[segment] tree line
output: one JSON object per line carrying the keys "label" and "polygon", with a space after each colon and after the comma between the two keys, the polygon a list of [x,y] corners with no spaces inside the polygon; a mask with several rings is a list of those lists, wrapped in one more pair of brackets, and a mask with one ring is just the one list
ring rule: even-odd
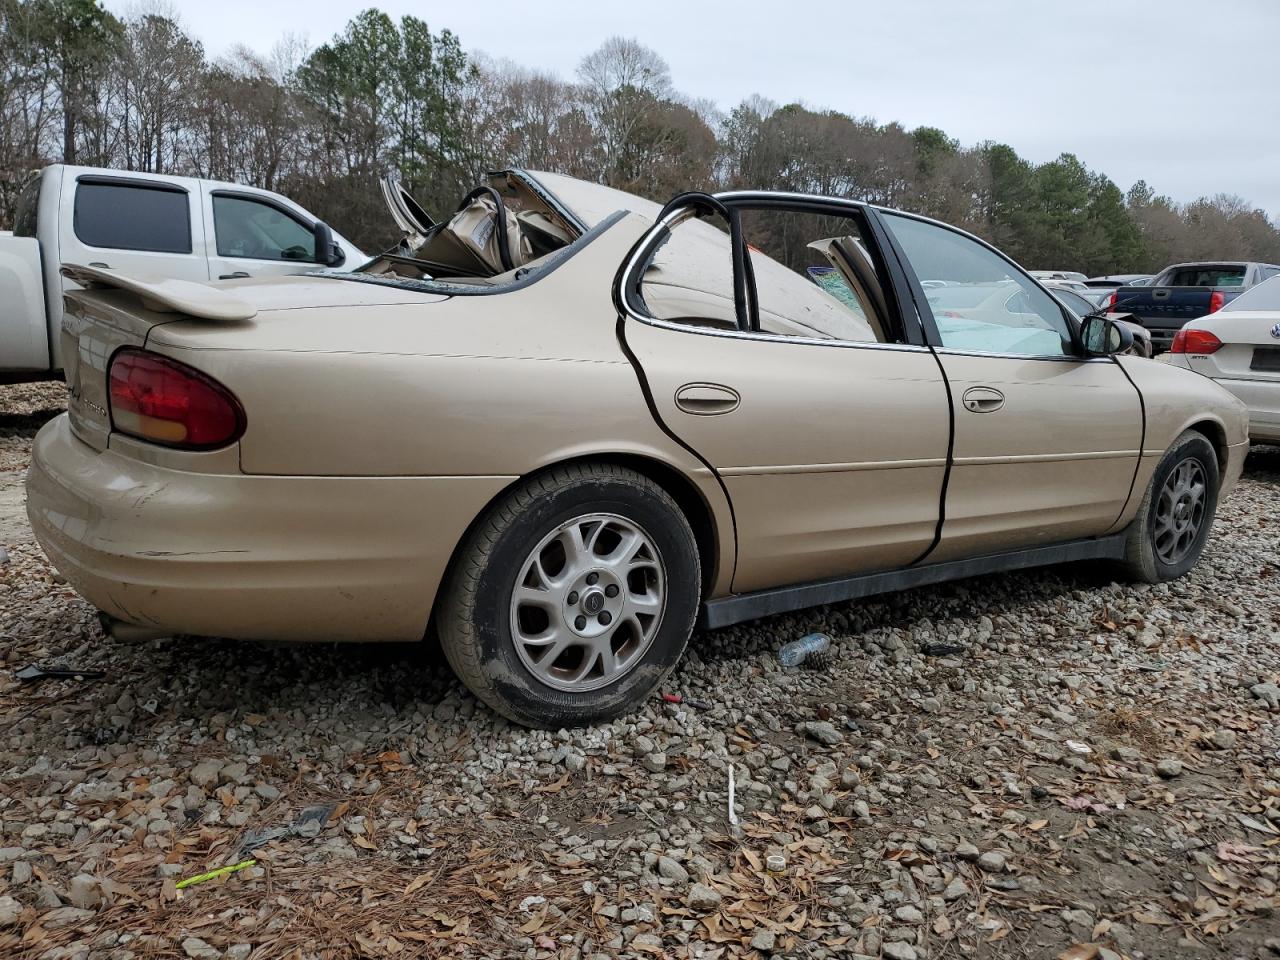
{"label": "tree line", "polygon": [[660,54],[625,38],[612,37],[580,62],[572,79],[465,52],[455,35],[409,15],[398,21],[371,7],[353,18],[342,32],[314,50],[286,37],[265,56],[242,46],[215,60],[173,17],[158,9],[121,20],[93,0],[0,0],[0,229],[11,228],[18,191],[31,171],[53,162],[189,175],[251,184],[284,193],[318,214],[367,250],[381,249],[397,239],[377,186],[386,170],[396,168],[423,205],[439,219],[489,170],[514,166],[553,171],[600,182],[661,201],[682,190],[750,187],[836,195],[904,208],[961,226],[993,242],[1027,267],[1075,269],[1091,274],[1152,271],[1173,261],[1217,258],[1280,261],[1280,231],[1263,210],[1224,193],[1179,205],[1141,181],[1127,192],[1070,153],[1037,165],[995,141],[965,147],[938,128],[903,126],[798,103],[781,105],[751,96],[727,112],[678,91]]}

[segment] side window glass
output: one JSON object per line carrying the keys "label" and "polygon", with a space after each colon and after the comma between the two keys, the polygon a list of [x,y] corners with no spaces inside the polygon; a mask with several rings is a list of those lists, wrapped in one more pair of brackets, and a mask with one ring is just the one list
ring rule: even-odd
{"label": "side window glass", "polygon": [[73,211],[74,234],[85,244],[93,247],[190,255],[192,251],[189,198],[185,191],[156,187],[109,183],[79,182],[77,186]]}
{"label": "side window glass", "polygon": [[314,263],[314,236],[309,228],[293,217],[272,205],[241,197],[215,195],[212,201],[217,254],[222,257]]}
{"label": "side window glass", "polygon": [[884,221],[902,248],[923,287],[944,346],[958,350],[1029,356],[1068,356],[1074,353],[1070,328],[1061,308],[1052,297],[1006,260],[978,242],[950,229],[899,215],[885,213]]}
{"label": "side window glass", "polygon": [[885,342],[889,340],[882,284],[869,251],[870,247],[856,221],[850,217],[789,210],[744,210],[740,216],[755,275],[761,332],[775,335],[859,342]]}
{"label": "side window glass", "polygon": [[675,226],[666,241],[655,253],[646,268],[640,284],[640,293],[650,316],[656,319],[720,329],[737,330],[733,276],[732,247],[727,225],[720,218],[704,219],[690,217]]}

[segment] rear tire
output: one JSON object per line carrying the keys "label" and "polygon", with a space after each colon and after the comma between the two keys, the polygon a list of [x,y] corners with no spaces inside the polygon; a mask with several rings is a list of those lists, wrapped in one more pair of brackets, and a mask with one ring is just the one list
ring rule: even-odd
{"label": "rear tire", "polygon": [[1201,555],[1216,512],[1220,479],[1218,460],[1212,444],[1200,432],[1188,431],[1179,436],[1157,466],[1136,517],[1127,530],[1125,556],[1120,568],[1126,578],[1137,582],[1156,583],[1181,577],[1193,567]]}
{"label": "rear tire", "polygon": [[691,635],[700,597],[700,566],[695,538],[678,505],[660,486],[638,473],[610,464],[575,464],[554,469],[519,484],[482,518],[460,549],[441,596],[436,618],[442,649],[461,682],[496,711],[521,725],[558,729],[611,720],[641,704],[677,664]]}

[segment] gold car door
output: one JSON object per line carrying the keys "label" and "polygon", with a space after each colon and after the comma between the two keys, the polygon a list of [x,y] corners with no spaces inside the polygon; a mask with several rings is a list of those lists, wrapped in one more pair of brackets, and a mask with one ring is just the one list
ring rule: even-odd
{"label": "gold car door", "polygon": [[881,219],[896,240],[919,283],[932,324],[937,354],[950,386],[955,427],[941,538],[926,562],[943,561],[1105,534],[1115,525],[1130,495],[1142,446],[1143,414],[1139,393],[1115,359],[1081,357],[1071,322],[1057,302],[1015,265],[984,244],[956,230],[916,218],[881,212]]}
{"label": "gold car door", "polygon": [[634,266],[643,273],[622,327],[625,342],[659,423],[717,471],[732,503],[739,550],[732,589],[743,592],[910,564],[929,550],[937,531],[950,430],[946,391],[935,358],[926,346],[882,341],[883,323],[859,314],[858,298],[837,299],[801,270],[810,257],[815,270],[831,270],[820,249],[793,243],[795,261],[785,266],[758,249],[751,254],[759,300],[759,329],[742,331],[737,322],[728,236],[706,222],[690,220],[674,227],[668,241],[650,258]]}

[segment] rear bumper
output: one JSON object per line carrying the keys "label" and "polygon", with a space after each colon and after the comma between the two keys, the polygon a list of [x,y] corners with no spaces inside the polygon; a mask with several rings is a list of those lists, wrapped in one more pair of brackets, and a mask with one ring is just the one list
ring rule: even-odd
{"label": "rear bumper", "polygon": [[108,449],[99,453],[73,436],[65,414],[48,423],[36,437],[27,484],[28,512],[35,535],[55,566],[87,601],[118,620],[173,633],[276,640],[418,640],[425,632],[437,587],[457,543],[471,520],[513,477],[287,477],[193,473],[147,464]]}

